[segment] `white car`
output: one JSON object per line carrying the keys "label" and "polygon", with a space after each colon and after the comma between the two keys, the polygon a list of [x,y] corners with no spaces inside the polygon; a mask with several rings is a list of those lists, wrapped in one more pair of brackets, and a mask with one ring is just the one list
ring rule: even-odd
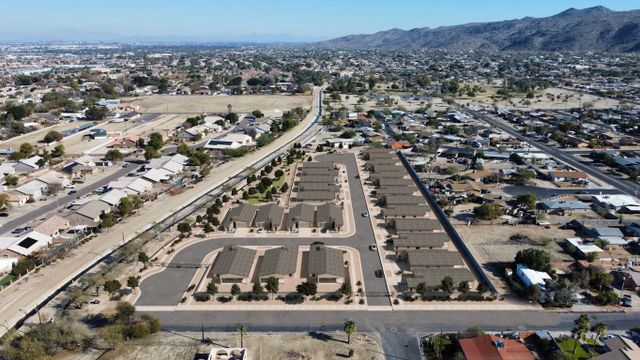
{"label": "white car", "polygon": [[371,244],[370,243],[369,248],[372,251],[376,251],[377,249],[377,245],[375,244]]}

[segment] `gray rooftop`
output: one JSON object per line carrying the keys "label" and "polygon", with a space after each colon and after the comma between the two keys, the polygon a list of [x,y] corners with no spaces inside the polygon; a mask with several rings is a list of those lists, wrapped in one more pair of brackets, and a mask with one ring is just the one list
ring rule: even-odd
{"label": "gray rooftop", "polygon": [[91,200],[93,201],[88,202],[77,210],[75,212],[76,214],[87,217],[87,218],[92,219],[98,218],[103,212],[108,212],[111,210],[111,206],[104,202],[96,200]]}
{"label": "gray rooftop", "polygon": [[413,219],[406,219],[396,219],[395,222],[396,231],[399,233],[404,232],[419,232],[421,231],[428,232],[442,229],[440,222],[438,220],[430,219],[419,219],[421,218]]}
{"label": "gray rooftop", "polygon": [[257,212],[258,208],[254,205],[242,203],[230,209],[225,216],[223,220],[222,225],[227,229],[231,224],[231,223],[236,221],[241,222],[252,223]]}
{"label": "gray rooftop", "polygon": [[266,250],[264,255],[259,273],[259,277],[278,276],[276,275],[286,276],[296,272],[296,268],[298,256],[298,246],[285,246],[277,248]]}
{"label": "gray rooftop", "polygon": [[446,242],[450,241],[449,236],[445,233],[435,233],[416,233],[400,234],[399,238],[393,240],[394,246],[404,248],[411,247],[418,248],[416,247],[425,248],[439,248],[443,247]]}
{"label": "gray rooftop", "polygon": [[244,278],[248,277],[256,254],[256,250],[231,245],[227,245],[217,255],[209,274],[209,278],[215,275],[225,275],[240,276]]}
{"label": "gray rooftop", "polygon": [[334,168],[335,166],[336,165],[332,162],[328,161],[314,161],[310,162],[308,161],[302,163],[302,167],[305,168]]}
{"label": "gray rooftop", "polygon": [[274,203],[269,203],[271,204],[264,205],[260,207],[257,214],[255,218],[255,223],[271,223],[275,226],[279,227],[282,222],[284,213],[284,208]]}
{"label": "gray rooftop", "polygon": [[418,284],[423,283],[428,287],[435,287],[440,286],[443,279],[448,276],[452,278],[454,286],[464,281],[471,282],[476,280],[473,274],[467,268],[421,268],[417,267],[412,269],[414,276],[406,278],[406,285],[410,288],[415,288]]}
{"label": "gray rooftop", "polygon": [[408,261],[410,268],[419,267],[452,267],[458,265],[465,265],[462,257],[459,253],[455,251],[441,250],[437,249],[431,250],[419,250],[407,251]]}
{"label": "gray rooftop", "polygon": [[400,186],[405,187],[413,185],[415,186],[414,180],[402,178],[403,174],[405,173],[402,173],[397,176],[389,178],[381,178],[378,180],[378,184],[380,188],[396,186]]}
{"label": "gray rooftop", "polygon": [[337,176],[339,171],[333,168],[303,168],[301,171],[302,175],[328,175]]}
{"label": "gray rooftop", "polygon": [[414,205],[399,205],[386,208],[382,210],[384,217],[398,218],[405,217],[423,217],[430,211],[430,207],[423,205],[418,206]]}
{"label": "gray rooftop", "polygon": [[308,269],[309,274],[324,275],[330,275],[338,277],[344,277],[344,266],[343,251],[338,249],[327,247],[323,245],[312,245],[309,252]]}
{"label": "gray rooftop", "polygon": [[404,167],[400,165],[396,165],[390,164],[392,165],[384,164],[377,164],[379,165],[374,165],[373,169],[374,173],[396,172],[400,172],[405,173],[404,168]]}
{"label": "gray rooftop", "polygon": [[332,203],[325,203],[317,207],[317,221],[318,223],[331,221],[335,222],[335,226],[339,227],[343,225],[343,219],[342,212],[341,208],[336,205]]}
{"label": "gray rooftop", "polygon": [[337,192],[338,188],[338,185],[334,184],[320,183],[306,183],[302,184],[302,183],[298,185],[300,191],[330,191]]}
{"label": "gray rooftop", "polygon": [[312,183],[318,183],[335,184],[336,182],[336,176],[333,176],[329,174],[325,175],[304,175],[300,176],[299,180],[299,184]]}
{"label": "gray rooftop", "polygon": [[299,191],[295,196],[295,201],[328,201],[335,200],[336,196],[336,191]]}
{"label": "gray rooftop", "polygon": [[287,221],[289,225],[295,221],[300,221],[313,223],[315,219],[315,207],[312,205],[304,203],[296,205],[290,209],[287,217]]}
{"label": "gray rooftop", "polygon": [[385,197],[386,206],[389,207],[399,205],[425,205],[426,203],[425,199],[422,197],[410,195],[389,195]]}
{"label": "gray rooftop", "polygon": [[385,186],[380,188],[376,190],[377,196],[398,195],[412,195],[420,190],[415,186]]}

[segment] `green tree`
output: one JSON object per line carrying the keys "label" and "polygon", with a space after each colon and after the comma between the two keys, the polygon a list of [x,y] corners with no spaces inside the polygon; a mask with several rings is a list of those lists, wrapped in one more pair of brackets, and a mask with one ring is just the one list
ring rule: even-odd
{"label": "green tree", "polygon": [[528,193],[526,194],[518,195],[516,198],[516,203],[519,205],[531,210],[536,208],[537,196],[533,193]]}
{"label": "green tree", "polygon": [[186,143],[182,142],[177,146],[176,152],[177,150],[177,153],[186,156],[190,156],[191,152],[190,148],[189,147]]}
{"label": "green tree", "polygon": [[89,297],[84,291],[81,287],[73,287],[68,290],[67,295],[67,300],[69,305],[74,305],[78,308],[80,308],[82,304],[88,301]]}
{"label": "green tree", "polygon": [[129,287],[135,292],[136,290],[139,286],[139,282],[138,278],[134,276],[130,276],[127,280],[127,286]]}
{"label": "green tree", "polygon": [[53,131],[50,131],[45,135],[43,140],[48,144],[51,143],[59,141],[63,139],[63,135],[61,133],[51,130]]}
{"label": "green tree", "polygon": [[216,284],[212,281],[207,285],[206,292],[212,296],[215,296],[218,292],[218,288]]}
{"label": "green tree", "polygon": [[496,203],[485,203],[473,209],[474,215],[483,220],[494,220],[502,215],[502,207]]}
{"label": "green tree", "polygon": [[129,325],[133,323],[136,310],[134,306],[127,302],[121,301],[116,304],[116,311],[115,318],[119,321],[127,325]]}
{"label": "green tree", "polygon": [[[123,333],[124,331],[122,326],[118,324],[108,325],[103,327],[98,330],[98,335],[107,345],[109,350],[114,350],[118,345],[124,341],[124,337]],[[32,359],[37,359],[36,357]]]}
{"label": "green tree", "polygon": [[11,204],[9,200],[9,196],[5,193],[0,193],[0,210],[4,211],[10,208],[11,206]]}
{"label": "green tree", "polygon": [[352,289],[350,284],[346,282],[342,284],[340,288],[340,293],[348,297],[349,296],[352,294]]}
{"label": "green tree", "polygon": [[239,118],[237,114],[233,112],[229,112],[229,113],[225,115],[225,119],[229,121],[232,124],[234,124],[238,122]]}
{"label": "green tree", "polygon": [[546,272],[551,272],[551,258],[549,253],[541,249],[529,248],[517,252],[515,259],[515,264],[524,264],[529,268],[534,270]]}
{"label": "green tree", "polygon": [[233,284],[230,290],[231,295],[235,297],[236,296],[240,295],[241,291],[240,287],[236,284]]}
{"label": "green tree", "polygon": [[52,156],[57,158],[62,157],[65,153],[65,148],[63,144],[59,144],[55,146],[51,153]]}
{"label": "green tree", "polygon": [[453,280],[450,276],[445,276],[441,281],[440,289],[447,294],[451,294],[453,292],[454,286]]}
{"label": "green tree", "polygon": [[104,157],[106,161],[120,161],[124,159],[124,155],[118,150],[116,149],[112,149],[108,151],[107,151]]}
{"label": "green tree", "polygon": [[317,284],[312,282],[307,282],[300,283],[296,288],[297,292],[305,296],[312,296],[316,294],[317,292]]}
{"label": "green tree", "polygon": [[577,352],[577,348],[579,343],[585,341],[587,334],[591,328],[590,319],[589,315],[585,314],[581,314],[574,322],[574,326],[571,330],[575,340],[573,352],[574,359]]}
{"label": "green tree", "polygon": [[420,282],[416,287],[416,293],[417,293],[424,296],[424,295],[426,292],[426,284],[424,282]]}
{"label": "green tree", "polygon": [[187,223],[188,222],[185,222],[178,224],[177,229],[183,237],[188,236],[192,231],[192,229],[191,224]]}
{"label": "green tree", "polygon": [[350,344],[352,335],[356,333],[357,329],[355,322],[350,320],[347,320],[344,325],[344,330],[347,335],[347,343]]}
{"label": "green tree", "polygon": [[149,256],[144,252],[139,252],[138,254],[138,258],[137,258],[139,262],[143,263],[144,266],[146,267],[146,266],[150,260]]}
{"label": "green tree", "polygon": [[279,281],[277,278],[273,277],[268,277],[266,283],[265,288],[272,296],[272,300],[275,293],[276,294],[277,294],[279,290]]}
{"label": "green tree", "polygon": [[145,160],[149,161],[150,160],[155,158],[159,158],[161,156],[158,150],[155,148],[151,146],[147,146],[143,149],[145,150],[144,155]]}
{"label": "green tree", "polygon": [[458,291],[463,294],[469,292],[470,288],[469,284],[467,281],[463,281],[459,283],[458,287]]}
{"label": "green tree", "polygon": [[607,324],[602,321],[598,321],[594,326],[592,330],[596,335],[596,344],[601,337],[605,337],[607,334],[608,329]]}
{"label": "green tree", "polygon": [[134,207],[133,203],[129,198],[125,197],[120,200],[120,202],[117,207],[118,211],[121,216],[126,217],[130,216],[133,212],[134,211]]}
{"label": "green tree", "polygon": [[34,152],[35,150],[33,146],[29,143],[25,143],[27,142],[20,144],[19,151],[20,153],[27,157],[31,156]]}
{"label": "green tree", "polygon": [[260,283],[261,282],[255,282],[253,285],[252,289],[252,293],[255,295],[260,295],[265,291]]}
{"label": "green tree", "polygon": [[5,184],[5,185],[10,186],[16,186],[18,182],[18,177],[9,175],[4,178]]}
{"label": "green tree", "polygon": [[103,288],[108,294],[112,295],[116,292],[121,289],[122,285],[121,284],[118,280],[114,279],[110,280],[108,280],[104,282]]}
{"label": "green tree", "polygon": [[102,213],[100,216],[100,228],[103,229],[107,229],[114,226],[116,223],[116,221],[112,213]]}
{"label": "green tree", "polygon": [[91,273],[84,276],[80,279],[81,285],[87,288],[91,287],[95,289],[95,296],[99,296],[99,291],[101,287],[105,284],[105,279],[103,275],[99,273]]}
{"label": "green tree", "polygon": [[264,117],[264,114],[259,110],[254,110],[252,113],[256,118],[260,118]]}
{"label": "green tree", "polygon": [[164,146],[164,142],[162,134],[158,132],[154,132],[149,135],[149,140],[147,144],[157,150],[159,150]]}

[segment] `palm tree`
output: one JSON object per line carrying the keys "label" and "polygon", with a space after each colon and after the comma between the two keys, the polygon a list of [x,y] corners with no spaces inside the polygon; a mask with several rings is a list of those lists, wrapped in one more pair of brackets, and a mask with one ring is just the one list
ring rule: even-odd
{"label": "palm tree", "polygon": [[577,350],[578,343],[585,340],[587,332],[589,332],[591,327],[589,315],[585,314],[581,314],[574,322],[574,326],[571,331],[574,336],[575,340],[573,354],[574,359],[576,354]]}
{"label": "palm tree", "polygon": [[357,328],[355,322],[350,320],[347,320],[344,325],[344,330],[347,335],[348,339],[347,342],[349,345],[351,341],[351,337],[357,330]]}
{"label": "palm tree", "polygon": [[607,325],[603,321],[599,321],[593,328],[592,330],[596,335],[595,343],[596,342],[597,343],[600,337],[603,337],[607,335],[607,331],[608,329]]}
{"label": "palm tree", "polygon": [[247,328],[246,325],[242,324],[238,324],[236,331],[239,332],[241,340],[241,344],[240,347],[243,348],[243,340],[244,334],[245,336],[247,332]]}

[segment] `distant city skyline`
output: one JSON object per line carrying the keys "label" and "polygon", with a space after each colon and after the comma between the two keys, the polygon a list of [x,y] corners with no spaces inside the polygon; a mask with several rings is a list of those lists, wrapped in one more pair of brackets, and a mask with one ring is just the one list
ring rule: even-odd
{"label": "distant city skyline", "polygon": [[69,41],[162,41],[255,41],[259,42],[282,41],[294,42],[323,40],[350,34],[372,33],[393,28],[409,29],[420,27],[432,27],[514,19],[525,17],[543,17],[552,15],[572,7],[583,8],[601,5],[618,11],[640,8],[638,0],[552,0],[525,1],[499,0],[462,0],[451,2],[420,0],[396,0],[392,1],[374,0],[326,0],[315,2],[300,0],[235,0],[185,0],[181,1],[157,0],[152,2],[113,0],[102,2],[67,0],[48,1],[42,0],[24,0],[3,5],[4,18],[0,25],[0,41],[64,40]]}

